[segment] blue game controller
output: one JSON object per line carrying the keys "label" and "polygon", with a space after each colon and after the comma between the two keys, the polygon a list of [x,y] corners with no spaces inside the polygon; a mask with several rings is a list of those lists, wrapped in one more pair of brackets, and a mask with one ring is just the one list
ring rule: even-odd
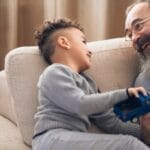
{"label": "blue game controller", "polygon": [[145,96],[141,94],[140,93],[138,98],[134,97],[131,97],[121,102],[117,103],[114,107],[114,112],[121,120],[125,122],[130,120],[131,121],[135,118],[137,118],[149,112],[150,112],[150,95]]}

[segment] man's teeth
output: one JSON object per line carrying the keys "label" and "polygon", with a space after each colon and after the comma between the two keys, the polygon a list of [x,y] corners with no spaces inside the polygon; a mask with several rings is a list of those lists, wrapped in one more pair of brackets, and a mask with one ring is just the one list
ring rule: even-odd
{"label": "man's teeth", "polygon": [[146,49],[150,44],[150,42],[145,43],[142,47],[144,49]]}

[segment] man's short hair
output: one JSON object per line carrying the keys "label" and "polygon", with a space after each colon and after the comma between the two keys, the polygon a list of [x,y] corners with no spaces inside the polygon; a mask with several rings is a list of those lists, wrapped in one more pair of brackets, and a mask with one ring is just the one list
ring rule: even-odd
{"label": "man's short hair", "polygon": [[65,18],[60,18],[62,19],[55,19],[51,21],[45,21],[43,25],[42,24],[41,29],[37,30],[35,33],[35,38],[37,39],[37,43],[39,47],[41,54],[44,59],[48,64],[52,64],[51,60],[50,59],[50,55],[51,57],[55,50],[55,44],[53,36],[55,32],[56,32],[63,29],[74,28],[78,29],[83,32],[83,28],[81,27],[79,23],[70,20]]}
{"label": "man's short hair", "polygon": [[138,0],[129,6],[127,8],[125,13],[126,15],[127,16],[131,9],[137,4],[145,2],[148,3],[148,4],[150,8],[150,0]]}

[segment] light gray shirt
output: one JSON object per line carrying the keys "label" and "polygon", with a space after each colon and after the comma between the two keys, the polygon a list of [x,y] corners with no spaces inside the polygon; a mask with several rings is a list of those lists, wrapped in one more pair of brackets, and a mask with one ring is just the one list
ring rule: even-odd
{"label": "light gray shirt", "polygon": [[39,105],[38,110],[35,116],[36,122],[34,131],[34,135],[38,134],[46,130],[51,130],[59,128],[62,128],[75,131],[86,132],[91,125],[91,120],[88,118],[95,118],[93,114],[97,114],[95,123],[96,123],[98,127],[102,127],[106,132],[113,133],[117,133],[130,134],[139,137],[140,135],[139,126],[131,123],[124,123],[117,118],[111,111],[106,111],[113,107],[113,105],[128,98],[126,91],[126,89],[122,89],[103,93],[98,93],[98,88],[92,79],[86,75],[82,73],[80,74],[73,71],[70,67],[60,64],[53,64],[48,66],[45,70],[40,77],[38,85],[39,89]]}

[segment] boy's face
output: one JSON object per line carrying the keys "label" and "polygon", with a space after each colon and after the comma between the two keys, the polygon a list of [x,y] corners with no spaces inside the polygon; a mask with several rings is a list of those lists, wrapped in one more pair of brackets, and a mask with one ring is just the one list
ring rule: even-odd
{"label": "boy's face", "polygon": [[133,46],[134,47],[136,48],[137,43],[139,39],[145,36],[149,36],[150,34],[150,7],[147,2],[143,2],[143,3],[136,4],[129,12],[126,19],[125,25],[125,29],[126,35],[128,35],[130,38],[132,42]]}
{"label": "boy's face", "polygon": [[66,36],[70,45],[70,48],[68,52],[70,54],[67,56],[71,58],[73,63],[74,63],[73,65],[77,68],[78,72],[84,71],[85,70],[89,68],[91,64],[91,53],[89,49],[86,44],[86,39],[84,33],[79,30],[75,28],[70,28],[72,29],[68,29],[67,34]]}

